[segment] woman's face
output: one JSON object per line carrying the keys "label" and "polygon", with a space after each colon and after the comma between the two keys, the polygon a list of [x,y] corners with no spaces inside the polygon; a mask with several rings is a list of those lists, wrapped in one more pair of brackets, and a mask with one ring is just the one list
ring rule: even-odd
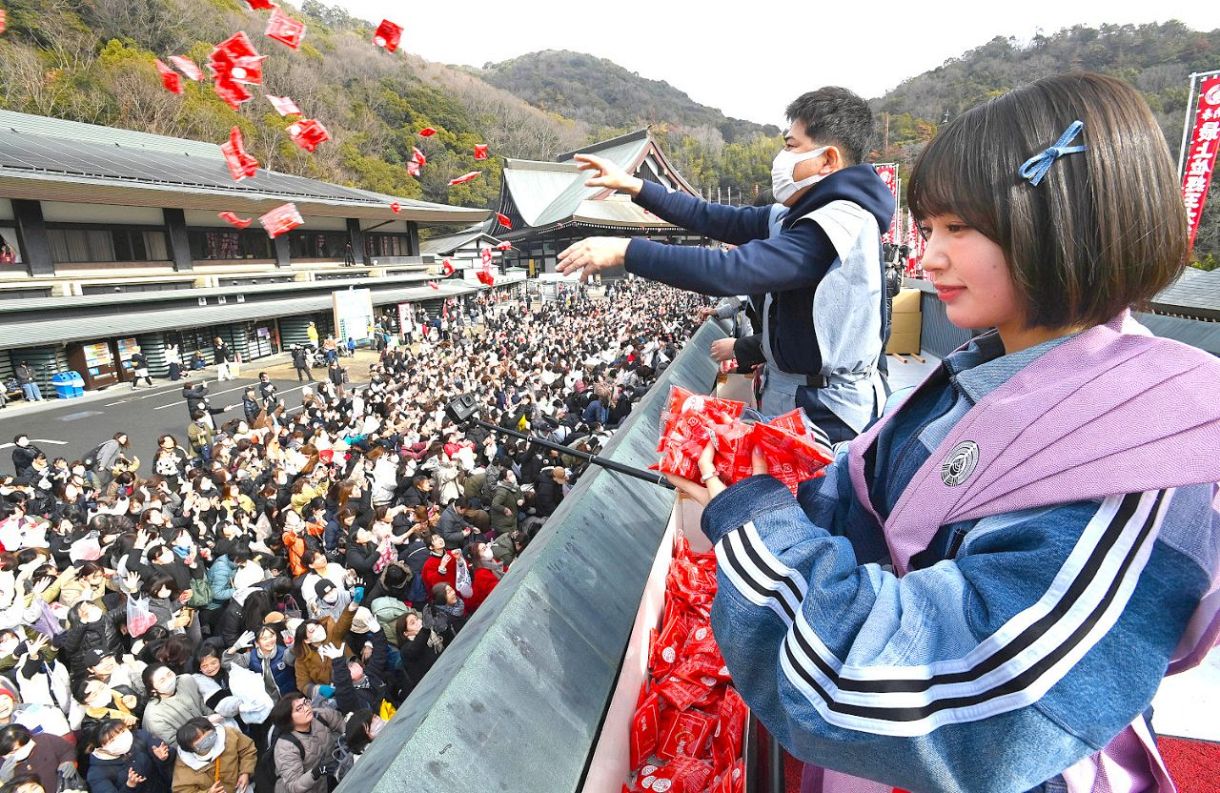
{"label": "woman's face", "polygon": [[419,615],[413,613],[407,615],[405,625],[407,631],[415,633],[422,629],[422,621]]}
{"label": "woman's face", "polygon": [[1023,328],[1026,312],[1018,294],[1002,249],[998,245],[955,215],[940,215],[920,220],[920,229],[927,241],[923,262],[924,269],[945,306],[949,320],[958,327],[972,329],[996,327],[1003,333],[1005,327]]}
{"label": "woman's face", "polygon": [[172,670],[167,667],[161,667],[152,676],[151,681],[155,690],[159,693],[167,696],[173,693],[176,688],[176,675]]}
{"label": "woman's face", "polygon": [[270,655],[275,651],[277,643],[276,635],[273,631],[265,630],[260,632],[257,638],[257,646],[260,652],[266,655]]}
{"label": "woman's face", "polygon": [[455,605],[458,599],[456,591],[450,586],[446,586],[445,593],[445,600],[447,605]]}
{"label": "woman's face", "polygon": [[292,709],[292,722],[295,729],[303,730],[309,727],[313,720],[313,715],[312,706],[309,699],[303,698],[294,701]]}
{"label": "woman's face", "polygon": [[202,673],[209,677],[215,677],[219,672],[221,668],[220,660],[214,656],[206,656],[200,660],[199,668]]}
{"label": "woman's face", "polygon": [[326,638],[326,629],[320,624],[314,623],[308,626],[306,634],[307,641],[311,644],[322,644]]}

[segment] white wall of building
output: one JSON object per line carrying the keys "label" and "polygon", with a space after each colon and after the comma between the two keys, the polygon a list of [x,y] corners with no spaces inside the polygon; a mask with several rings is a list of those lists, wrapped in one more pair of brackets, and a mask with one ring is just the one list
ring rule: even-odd
{"label": "white wall of building", "polygon": [[0,198],[0,220],[10,220],[14,219],[11,201],[5,198]]}
{"label": "white wall of building", "polygon": [[44,219],[48,222],[120,224],[147,225],[162,225],[164,221],[162,209],[153,207],[132,207],[112,205],[42,201],[41,205]]}

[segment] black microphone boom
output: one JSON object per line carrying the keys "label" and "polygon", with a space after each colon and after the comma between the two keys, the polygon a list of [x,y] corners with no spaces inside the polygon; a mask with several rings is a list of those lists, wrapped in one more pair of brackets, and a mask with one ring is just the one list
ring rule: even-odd
{"label": "black microphone boom", "polygon": [[631,467],[612,460],[568,447],[558,443],[486,422],[478,418],[479,404],[472,394],[464,394],[450,401],[446,407],[446,415],[458,425],[472,424],[490,431],[526,441],[541,447],[577,457],[592,464],[670,489],[674,489],[663,474]]}

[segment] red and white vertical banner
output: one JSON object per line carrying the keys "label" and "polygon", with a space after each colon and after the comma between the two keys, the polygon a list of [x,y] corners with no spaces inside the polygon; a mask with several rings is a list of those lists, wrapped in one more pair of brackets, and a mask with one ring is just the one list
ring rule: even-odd
{"label": "red and white vertical banner", "polygon": [[1203,80],[1200,85],[1198,104],[1183,171],[1182,191],[1189,224],[1189,242],[1192,249],[1197,234],[1199,223],[1216,163],[1217,151],[1220,146],[1220,74]]}
{"label": "red and white vertical banner", "polygon": [[883,233],[881,239],[882,243],[894,243],[900,238],[899,225],[900,214],[898,208],[900,189],[897,163],[875,163],[873,166],[878,175],[890,190],[895,202],[895,211],[888,230]]}
{"label": "red and white vertical banner", "polygon": [[921,262],[924,250],[925,241],[918,229],[917,224],[911,212],[907,209],[906,216],[907,227],[906,242],[908,252],[906,266],[907,274],[916,278],[921,272]]}

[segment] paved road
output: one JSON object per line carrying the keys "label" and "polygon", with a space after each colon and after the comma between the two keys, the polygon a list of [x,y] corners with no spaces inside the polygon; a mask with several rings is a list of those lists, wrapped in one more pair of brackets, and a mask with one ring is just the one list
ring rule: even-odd
{"label": "paved road", "polygon": [[[154,387],[132,391],[128,384],[119,384],[96,394],[89,392],[86,397],[73,400],[50,400],[47,408],[23,407],[19,401],[0,411],[0,473],[13,473],[11,454],[13,436],[23,431],[52,459],[61,455],[70,461],[83,457],[96,445],[122,429],[130,435],[132,453],[140,458],[143,472],[148,472],[157,438],[164,433],[171,433],[186,447],[186,428],[189,422],[185,399],[181,396],[182,381],[154,380]],[[242,415],[240,404],[244,386],[257,381],[258,369],[253,366],[243,367],[243,377],[217,384],[213,370],[207,372],[212,407],[221,407],[236,404],[235,408],[217,419],[219,423]],[[290,409],[300,405],[300,384],[293,379],[282,379],[284,366],[269,368],[275,383]],[[324,370],[315,368],[314,377],[322,377]]]}

